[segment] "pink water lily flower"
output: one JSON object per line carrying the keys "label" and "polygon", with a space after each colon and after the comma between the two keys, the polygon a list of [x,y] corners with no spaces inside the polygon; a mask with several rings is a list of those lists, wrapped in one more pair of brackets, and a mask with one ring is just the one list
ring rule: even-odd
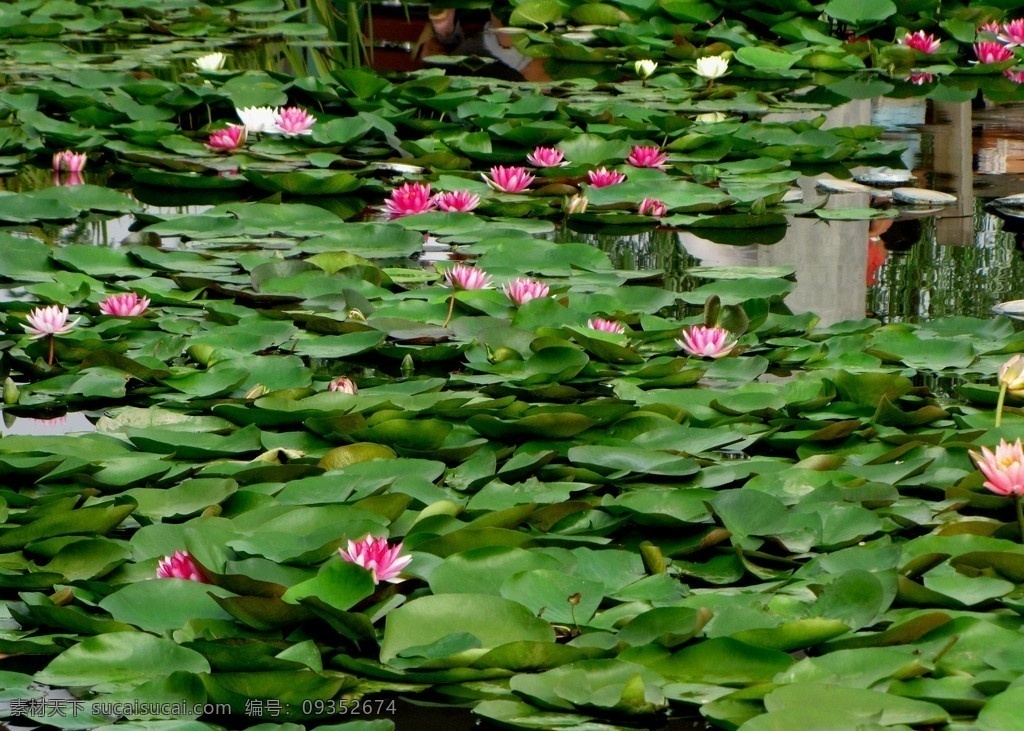
{"label": "pink water lily flower", "polygon": [[994,35],[998,35],[1001,31],[1002,27],[998,21],[992,20],[984,23],[978,27],[978,32],[983,33],[988,33]]}
{"label": "pink water lily flower", "polygon": [[517,306],[520,306],[533,299],[546,297],[549,293],[549,288],[546,284],[527,278],[518,278],[504,285],[502,289],[511,302]]}
{"label": "pink water lily flower", "polygon": [[692,355],[717,359],[728,355],[737,344],[736,340],[729,342],[731,334],[727,329],[719,327],[708,327],[700,325],[690,327],[682,331],[682,339],[676,339],[676,343],[685,351]]}
{"label": "pink water lily flower", "polygon": [[276,128],[268,131],[280,133],[289,136],[307,135],[312,133],[311,127],[315,124],[316,118],[300,107],[287,107],[275,111],[274,118]]}
{"label": "pink water lily flower", "polygon": [[536,167],[554,167],[568,164],[564,162],[564,154],[556,148],[552,147],[544,147],[538,146],[532,153],[527,155],[527,161]]}
{"label": "pink water lily flower", "polygon": [[159,561],[157,571],[157,578],[175,578],[204,583],[209,583],[200,571],[198,566],[186,551],[175,551],[171,556],[167,556]]}
{"label": "pink water lily flower", "polygon": [[427,183],[409,182],[392,191],[391,197],[385,201],[385,208],[389,214],[389,219],[395,219],[400,217],[422,213],[432,210],[435,204],[431,191],[431,186]]}
{"label": "pink water lily flower", "polygon": [[664,202],[649,196],[642,200],[638,207],[638,214],[660,218],[665,216],[667,212],[667,208]]}
{"label": "pink water lily flower", "polygon": [[919,71],[912,71],[906,78],[906,80],[913,84],[920,86],[934,81],[934,76],[932,73]]}
{"label": "pink water lily flower", "polygon": [[350,378],[344,377],[338,377],[330,382],[327,389],[331,392],[339,392],[353,395],[357,393],[358,389],[355,383]]}
{"label": "pink water lily flower", "polygon": [[998,39],[1010,47],[1019,46],[1024,45],[1024,19],[1017,19],[1003,25],[1000,33],[998,35]]}
{"label": "pink water lily flower", "polygon": [[1012,69],[1006,69],[1003,74],[1009,79],[1015,83],[1020,84],[1024,84],[1024,70],[1015,71]]}
{"label": "pink water lily flower", "polygon": [[387,540],[368,535],[359,541],[348,541],[347,550],[339,549],[340,556],[346,561],[360,566],[370,571],[375,585],[382,581],[397,583],[403,581],[398,575],[411,561],[413,557],[406,555],[401,555],[403,545],[400,541],[394,546],[389,546]]}
{"label": "pink water lily flower", "polygon": [[121,294],[109,295],[98,307],[103,314],[120,317],[132,317],[141,315],[149,306],[150,300],[145,296],[139,297],[134,291]]}
{"label": "pink water lily flower", "polygon": [[47,307],[34,308],[27,317],[28,323],[23,326],[27,333],[31,333],[31,339],[36,339],[47,336],[63,335],[71,331],[80,318],[68,323],[69,312],[67,307],[59,307],[55,304]]}
{"label": "pink water lily flower", "polygon": [[79,153],[68,150],[64,150],[54,154],[52,161],[53,170],[56,172],[63,171],[74,173],[80,173],[83,171],[87,161],[87,156],[85,152]]}
{"label": "pink water lily flower", "polygon": [[225,128],[212,132],[206,145],[209,149],[220,152],[233,152],[241,148],[245,144],[247,136],[245,125],[235,124],[230,124]]}
{"label": "pink water lily flower", "polygon": [[595,170],[588,171],[587,175],[591,186],[595,188],[600,188],[618,184],[626,180],[626,175],[620,172],[606,169],[605,167],[601,167]]}
{"label": "pink water lily flower", "polygon": [[491,170],[491,177],[484,176],[485,181],[495,189],[501,192],[510,193],[518,193],[528,188],[535,180],[535,176],[527,171],[524,167],[512,166],[493,166]]}
{"label": "pink water lily flower", "polygon": [[447,327],[454,313],[456,298],[456,292],[460,290],[476,290],[490,288],[492,280],[491,275],[481,269],[461,264],[456,264],[445,271],[443,276],[446,283],[452,288],[447,315],[442,326]]}
{"label": "pink water lily flower", "polygon": [[463,264],[457,264],[444,272],[445,282],[454,289],[463,290],[470,290],[485,289],[491,286],[492,279],[491,275],[481,269]]}
{"label": "pink water lily flower", "polygon": [[434,205],[440,210],[446,212],[471,212],[479,206],[480,202],[479,196],[467,190],[457,190],[437,193],[434,197]]}
{"label": "pink water lily flower", "polygon": [[926,34],[922,29],[914,33],[906,33],[901,42],[903,45],[925,54],[932,54],[939,48],[940,42],[931,34]]}
{"label": "pink water lily flower", "polygon": [[634,146],[631,153],[626,160],[629,165],[640,168],[652,168],[663,169],[666,165],[668,155],[661,150],[658,146]]}
{"label": "pink water lily flower", "polygon": [[973,451],[969,452],[986,479],[984,486],[998,495],[1021,497],[1024,493],[1024,448],[1019,437],[1014,444],[1009,444],[1002,438],[994,453],[984,446],[981,455]]}
{"label": "pink water lily flower", "polygon": [[995,41],[982,41],[974,44],[973,49],[977,58],[980,63],[999,63],[1014,58],[1013,52],[1005,46]]}
{"label": "pink water lily flower", "polygon": [[587,327],[594,330],[618,334],[625,334],[626,331],[623,325],[614,321],[598,317],[589,319],[587,323]]}

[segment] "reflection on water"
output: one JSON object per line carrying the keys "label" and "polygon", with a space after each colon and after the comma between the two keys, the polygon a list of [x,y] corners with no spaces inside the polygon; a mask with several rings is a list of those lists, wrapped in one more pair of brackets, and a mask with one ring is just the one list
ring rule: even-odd
{"label": "reflection on water", "polygon": [[[686,268],[693,266],[792,266],[796,271],[797,288],[785,300],[794,313],[813,312],[821,316],[821,325],[871,315],[885,322],[917,322],[952,315],[987,317],[993,304],[1024,296],[1024,223],[1007,222],[987,212],[984,206],[992,198],[1024,192],[1024,105],[989,106],[975,111],[969,103],[951,104],[922,99],[896,100],[855,101],[832,112],[828,124],[874,123],[887,129],[884,139],[907,145],[902,161],[918,178],[919,186],[957,195],[958,204],[933,210],[904,209],[893,221],[821,221],[810,218],[792,218],[782,240],[765,232],[765,241],[740,245],[717,243],[701,236],[699,230],[675,232],[662,230],[630,237],[598,236],[585,237],[609,253],[617,267],[666,269],[666,286],[677,290],[687,286]],[[826,204],[827,208],[880,206],[883,202],[861,194],[833,194]],[[806,199],[817,196],[811,179],[800,180]]]}
{"label": "reflection on water", "polygon": [[[5,229],[14,235],[32,238],[52,246],[63,246],[77,244],[118,248],[127,241],[138,239],[132,231],[140,227],[134,215],[107,215],[91,212],[70,221],[39,221],[29,224],[11,226]],[[133,189],[112,185],[111,170],[102,168],[86,171],[79,182],[114,189],[138,203],[141,211],[154,216],[164,216],[202,213],[213,206],[207,203],[187,205],[161,205],[140,200]],[[32,191],[69,184],[71,174],[65,173],[58,177],[48,168],[24,165],[13,175],[0,177],[0,190],[15,193]],[[167,248],[177,247],[181,240],[169,237],[162,240],[161,245]]]}
{"label": "reflection on water", "polygon": [[80,412],[70,412],[64,415],[48,418],[16,417],[4,412],[4,425],[0,435],[6,436],[17,435],[49,436],[96,431],[94,423],[88,417],[86,413]]}
{"label": "reflection on water", "polygon": [[943,220],[933,216],[900,218],[893,221],[822,221],[806,218],[792,219],[783,239],[773,244],[733,245],[713,242],[693,232],[662,229],[630,237],[592,235],[576,236],[608,252],[615,267],[630,269],[665,269],[665,287],[679,291],[704,283],[687,276],[686,271],[692,266],[793,266],[797,285],[785,302],[794,313],[813,312],[820,316],[822,326],[846,319],[858,319],[868,314],[885,322],[917,322],[953,315],[986,317],[996,303],[1022,297],[1024,233],[1005,232],[1003,221],[984,211],[984,200],[971,201],[976,210],[971,220],[972,240],[965,245],[942,244],[938,237]]}
{"label": "reflection on water", "polygon": [[1000,219],[983,211],[984,201],[977,200],[972,241],[963,246],[940,244],[937,237],[938,220],[920,218],[917,231],[912,227],[903,240],[894,243],[888,260],[879,272],[879,285],[868,292],[868,308],[884,321],[919,321],[954,315],[985,317],[989,315],[991,307],[1000,302],[1019,298],[1024,277],[1024,260],[1021,255],[1020,235],[1006,232]]}

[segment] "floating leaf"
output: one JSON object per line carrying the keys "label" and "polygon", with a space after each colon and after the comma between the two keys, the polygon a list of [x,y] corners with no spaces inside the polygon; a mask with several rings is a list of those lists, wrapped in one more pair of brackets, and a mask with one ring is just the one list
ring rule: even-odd
{"label": "floating leaf", "polygon": [[199,653],[180,646],[175,642],[140,632],[112,632],[88,638],[69,648],[49,663],[47,667],[34,675],[37,682],[60,686],[101,686],[136,685],[152,678],[180,671],[195,673],[209,673],[211,667]]}
{"label": "floating leaf", "polygon": [[548,623],[535,617],[527,608],[515,602],[496,596],[472,594],[453,594],[418,598],[388,613],[381,649],[381,661],[388,664],[409,648],[424,646],[447,637],[455,628],[478,639],[481,649],[493,649],[509,642],[522,641],[552,642],[555,636]]}

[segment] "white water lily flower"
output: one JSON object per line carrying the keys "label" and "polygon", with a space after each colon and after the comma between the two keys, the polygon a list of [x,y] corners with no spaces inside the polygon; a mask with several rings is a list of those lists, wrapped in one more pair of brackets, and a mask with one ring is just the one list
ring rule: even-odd
{"label": "white water lily flower", "polygon": [[728,117],[723,112],[714,112],[704,113],[696,116],[694,120],[695,122],[704,124],[713,123],[717,123],[725,121]]}
{"label": "white water lily flower", "polygon": [[235,110],[239,118],[249,133],[256,134],[277,132],[276,114],[278,110],[269,106],[259,107],[253,106]]}
{"label": "white water lily flower", "polygon": [[218,52],[214,52],[203,56],[196,59],[192,62],[194,67],[198,70],[203,71],[214,71],[222,69],[226,60],[225,54]]}
{"label": "white water lily flower", "polygon": [[724,75],[727,71],[729,63],[727,59],[720,55],[700,58],[696,59],[696,73],[700,76],[709,80],[714,80]]}
{"label": "white water lily flower", "polygon": [[657,62],[650,59],[635,60],[634,66],[635,72],[639,78],[644,79],[649,78],[654,73],[658,66]]}

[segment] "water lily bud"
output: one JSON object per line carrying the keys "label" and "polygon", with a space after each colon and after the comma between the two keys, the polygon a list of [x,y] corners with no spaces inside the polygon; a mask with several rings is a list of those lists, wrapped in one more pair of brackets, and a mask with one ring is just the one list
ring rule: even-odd
{"label": "water lily bud", "polygon": [[402,376],[407,378],[412,376],[415,368],[413,359],[411,354],[406,354],[402,360],[401,371]]}
{"label": "water lily bud", "polygon": [[348,319],[361,321],[365,321],[365,316],[360,310],[356,308],[351,308],[347,313]]}
{"label": "water lily bud", "polygon": [[512,348],[506,347],[498,347],[492,351],[488,350],[489,356],[489,360],[494,363],[503,362],[513,360],[523,360],[523,356],[519,352]]}
{"label": "water lily bud", "polygon": [[695,117],[695,122],[704,124],[724,122],[727,118],[727,115],[721,112],[711,112],[700,114]]}
{"label": "water lily bud", "polygon": [[642,561],[647,572],[651,575],[661,573],[665,573],[666,567],[664,557],[660,548],[652,543],[645,541],[640,544],[640,550]]}
{"label": "water lily bud", "polygon": [[3,400],[5,404],[17,404],[20,399],[20,391],[12,378],[7,377],[4,383],[3,394]]}
{"label": "water lily bud", "polygon": [[575,215],[582,214],[587,210],[589,199],[585,196],[579,194],[569,197],[567,195],[563,201],[562,208],[566,215]]}
{"label": "water lily bud", "polygon": [[269,390],[264,384],[256,384],[245,394],[244,398],[248,400],[255,400],[267,394]]}
{"label": "water lily bud", "polygon": [[251,462],[264,462],[274,464],[285,464],[305,456],[305,453],[301,451],[282,448],[274,448],[263,453],[254,458]]}
{"label": "water lily bud", "polygon": [[199,344],[188,347],[186,352],[199,364],[205,366],[209,366],[214,355],[214,348],[206,344]]}
{"label": "water lily bud", "polygon": [[50,601],[56,606],[60,607],[70,605],[74,600],[74,595],[73,591],[70,587],[66,587],[50,595]]}
{"label": "water lily bud", "polygon": [[1017,354],[1004,363],[1000,366],[998,381],[1001,386],[1005,386],[1010,393],[1016,395],[1024,395],[1024,358],[1021,354]]}
{"label": "water lily bud", "polygon": [[640,79],[648,79],[656,70],[658,66],[657,62],[650,59],[635,60],[634,67],[635,72]]}

